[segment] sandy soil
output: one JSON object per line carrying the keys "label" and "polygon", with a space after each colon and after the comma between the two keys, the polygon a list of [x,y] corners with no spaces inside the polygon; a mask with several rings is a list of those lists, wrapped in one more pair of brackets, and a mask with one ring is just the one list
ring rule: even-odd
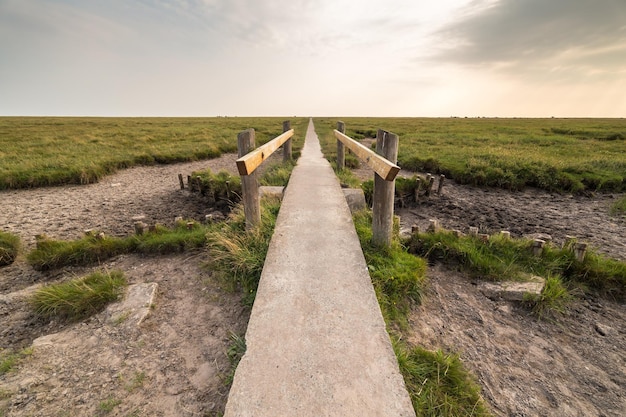
{"label": "sandy soil", "polygon": [[[223,409],[227,393],[223,381],[228,365],[229,332],[244,333],[248,312],[240,305],[238,296],[223,292],[200,265],[207,254],[198,252],[160,257],[120,256],[99,267],[124,270],[132,283],[155,282],[159,285],[158,297],[148,319],[138,327],[110,324],[104,312],[80,324],[42,323],[31,314],[23,297],[42,283],[83,275],[94,268],[70,268],[43,274],[30,269],[22,256],[15,264],[0,269],[0,348],[20,349],[31,345],[36,338],[46,335],[14,371],[0,377],[0,409],[7,416],[105,416],[104,405],[115,403],[110,416],[194,416],[217,415]],[[434,265],[429,271],[431,284],[426,302],[412,313],[412,340],[430,348],[442,348],[459,352],[464,362],[476,374],[496,416],[626,416],[626,312],[624,305],[590,297],[576,302],[568,314],[553,321],[538,321],[519,305],[487,298],[471,280],[457,273]],[[201,219],[210,210],[202,197],[180,190],[177,176],[209,166],[213,169],[227,168],[234,172],[234,154],[216,160],[170,166],[135,168],[117,173],[94,185],[0,192],[0,228],[19,234],[29,250],[34,244],[34,235],[42,233],[61,239],[79,238],[85,229],[99,229],[112,236],[132,233],[132,216],[145,215],[147,221],[171,224],[176,216]],[[441,196],[434,196],[398,211],[405,229],[415,223],[425,228],[430,218],[437,218],[444,227],[465,230],[472,225],[487,231],[510,230],[514,236],[537,233],[549,234],[557,241],[572,234],[595,245],[602,252],[624,259],[626,240],[626,221],[607,216],[611,196],[577,197],[555,195],[533,190],[517,193],[458,186],[449,181]]]}

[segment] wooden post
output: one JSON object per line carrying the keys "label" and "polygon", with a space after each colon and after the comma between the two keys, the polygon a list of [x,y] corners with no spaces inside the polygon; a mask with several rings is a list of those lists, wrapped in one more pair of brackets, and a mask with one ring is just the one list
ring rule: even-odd
{"label": "wooden post", "polygon": [[[259,225],[261,221],[260,204],[258,180],[256,170],[248,175],[241,175],[243,200],[246,223],[246,229],[249,230]],[[255,133],[254,129],[248,129],[238,134],[238,155],[240,158],[252,150],[255,146]]]}
{"label": "wooden post", "polygon": [[[337,170],[341,170],[345,168],[345,149],[344,145],[341,141],[337,140]],[[337,130],[345,135],[345,123],[341,121],[337,121]]]}
{"label": "wooden post", "polygon": [[[386,246],[390,246],[393,228],[394,206],[395,179],[391,181],[387,181],[375,173],[374,183],[373,200],[373,222],[372,227],[373,235],[372,240],[374,244]],[[398,148],[399,140],[397,135],[383,130],[379,129],[377,133],[376,152],[394,164],[397,162]]]}
{"label": "wooden post", "polygon": [[179,173],[178,176],[181,190],[185,188],[184,187],[183,175]]}
{"label": "wooden post", "polygon": [[545,241],[540,239],[535,239],[532,243],[532,249],[533,255],[538,256],[542,255],[544,244],[545,246]]}
{"label": "wooden post", "polygon": [[[292,140],[290,137],[283,145],[283,160],[284,162],[289,161],[292,159]],[[287,120],[283,122],[283,133],[288,131],[291,130],[291,125],[289,120]]]}
{"label": "wooden post", "polygon": [[574,247],[574,252],[576,257],[579,262],[583,262],[585,258],[586,252],[588,245],[585,243],[576,243]]}
{"label": "wooden post", "polygon": [[437,192],[438,195],[441,195],[445,179],[445,175],[443,174],[441,174],[439,178],[439,180]]}

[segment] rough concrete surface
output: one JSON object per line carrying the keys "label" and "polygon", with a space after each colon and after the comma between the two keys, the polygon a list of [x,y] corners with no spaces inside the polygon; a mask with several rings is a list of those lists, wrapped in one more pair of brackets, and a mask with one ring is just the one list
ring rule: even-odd
{"label": "rough concrete surface", "polygon": [[226,407],[225,416],[416,416],[405,388],[375,295],[346,201],[331,167],[323,157],[311,122],[308,129],[304,148],[286,191],[266,260],[246,335],[247,351],[237,369]]}

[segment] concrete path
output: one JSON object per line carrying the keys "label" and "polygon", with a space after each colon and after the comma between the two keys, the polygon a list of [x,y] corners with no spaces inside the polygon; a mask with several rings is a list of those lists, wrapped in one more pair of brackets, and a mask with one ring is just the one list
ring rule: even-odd
{"label": "concrete path", "polygon": [[247,350],[236,371],[225,412],[225,417],[334,416],[416,416],[405,388],[375,295],[348,207],[338,181],[329,163],[324,158],[311,120],[308,128],[303,151],[286,190],[264,267],[246,335]]}

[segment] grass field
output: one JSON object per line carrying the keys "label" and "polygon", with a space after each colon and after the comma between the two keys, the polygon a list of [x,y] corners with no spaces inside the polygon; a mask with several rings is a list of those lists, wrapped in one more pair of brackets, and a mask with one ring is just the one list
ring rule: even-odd
{"label": "grass field", "polygon": [[[626,119],[471,119],[449,118],[345,118],[346,132],[351,138],[375,137],[377,128],[381,128],[398,134],[400,138],[398,164],[404,169],[442,174],[461,183],[499,187],[517,190],[531,186],[553,191],[578,193],[587,191],[626,192]],[[316,128],[323,144],[325,155],[332,159],[335,154],[335,141],[332,131],[339,119],[321,118],[316,120]]]}
{"label": "grass field", "polygon": [[[282,133],[282,118],[140,118],[0,117],[0,190],[68,184],[85,184],[95,182],[104,176],[117,170],[137,165],[162,164],[213,158],[225,153],[237,151],[237,133],[248,128],[255,128],[257,145],[262,144]],[[293,151],[297,153],[303,142],[308,119],[300,118],[290,120],[295,131]]]}

